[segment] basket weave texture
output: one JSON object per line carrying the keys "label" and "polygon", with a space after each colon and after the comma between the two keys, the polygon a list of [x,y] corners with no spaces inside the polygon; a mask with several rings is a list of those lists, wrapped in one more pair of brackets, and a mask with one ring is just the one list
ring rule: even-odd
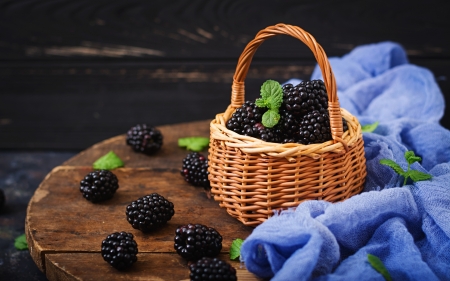
{"label": "basket weave texture", "polygon": [[[246,225],[257,226],[279,210],[294,207],[306,200],[325,200],[331,202],[342,201],[362,191],[366,173],[364,148],[360,123],[356,118],[344,109],[340,108],[335,79],[327,57],[322,48],[311,35],[299,27],[283,24],[278,24],[261,30],[245,48],[238,61],[232,84],[231,103],[224,113],[217,114],[215,119],[210,123],[209,172],[212,194],[221,207],[226,208],[228,213]],[[226,128],[226,122],[237,108],[241,107],[245,100],[244,81],[254,54],[259,46],[267,39],[282,34],[291,36],[301,41],[311,49],[322,72],[323,80],[327,90],[331,132],[333,140],[318,144],[305,145],[293,143],[284,144],[267,142],[251,137],[238,134]],[[347,121],[348,130],[343,132],[342,116]]]}

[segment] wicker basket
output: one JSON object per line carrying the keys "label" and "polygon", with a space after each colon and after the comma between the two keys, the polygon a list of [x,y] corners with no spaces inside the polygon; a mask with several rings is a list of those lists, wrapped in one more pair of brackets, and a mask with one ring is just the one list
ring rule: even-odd
{"label": "wicker basket", "polygon": [[[296,206],[306,200],[324,200],[332,202],[342,201],[362,191],[366,175],[365,158],[361,128],[357,119],[339,105],[335,79],[327,57],[322,48],[309,33],[298,27],[284,24],[279,24],[262,29],[252,41],[248,44],[239,58],[232,86],[231,103],[224,113],[218,114],[210,125],[209,170],[209,178],[211,185],[211,192],[220,206],[226,208],[228,213],[246,225],[257,226],[271,216],[275,211]],[[226,128],[226,122],[235,110],[245,102],[244,81],[254,54],[264,40],[279,34],[289,35],[301,41],[311,49],[321,69],[329,100],[330,125],[333,140],[318,144],[305,145],[293,143],[282,144],[267,142],[251,137],[240,135]],[[342,116],[347,120],[348,130],[343,133]]]}

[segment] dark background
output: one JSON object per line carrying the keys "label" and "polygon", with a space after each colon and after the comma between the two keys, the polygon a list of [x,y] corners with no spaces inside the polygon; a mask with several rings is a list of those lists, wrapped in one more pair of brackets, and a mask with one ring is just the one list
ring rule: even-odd
{"label": "dark background", "polygon": [[[20,0],[0,1],[0,188],[7,194],[7,206],[0,215],[0,280],[46,280],[35,266],[27,251],[19,252],[13,246],[14,238],[23,233],[27,204],[40,182],[51,169],[82,150],[100,141],[124,133],[133,125],[144,122],[155,126],[196,120],[213,119],[216,113],[223,112],[229,103],[232,79],[238,58],[247,43],[263,28],[280,22],[299,26],[311,33],[322,46],[329,57],[344,55],[358,45],[390,41],[399,43],[406,49],[410,62],[432,71],[446,99],[450,100],[450,22],[448,1],[367,0],[363,1],[333,0],[274,1],[260,0],[178,0],[174,1],[92,0]],[[314,57],[305,45],[287,36],[278,36],[265,42],[256,54],[246,80],[247,97],[258,97],[260,85],[268,78],[283,82],[290,78],[308,79],[315,65]],[[450,129],[450,113],[447,109],[441,124]]]}

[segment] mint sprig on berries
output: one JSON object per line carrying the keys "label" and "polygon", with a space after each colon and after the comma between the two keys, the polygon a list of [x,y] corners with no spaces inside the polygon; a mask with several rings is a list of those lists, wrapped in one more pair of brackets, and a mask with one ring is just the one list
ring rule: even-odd
{"label": "mint sprig on berries", "polygon": [[404,181],[403,185],[406,185],[408,178],[411,178],[413,182],[421,181],[430,179],[433,177],[429,174],[425,173],[415,170],[410,170],[410,165],[416,162],[422,161],[421,157],[414,155],[416,154],[412,151],[406,151],[404,156],[408,164],[407,171],[405,171],[401,168],[399,164],[398,164],[392,160],[388,159],[382,159],[381,158],[380,163],[389,167],[393,169],[395,172],[404,177]]}
{"label": "mint sprig on berries", "polygon": [[267,80],[261,87],[261,98],[256,99],[255,103],[257,107],[269,109],[263,114],[262,119],[262,123],[266,128],[271,128],[277,124],[280,119],[279,108],[281,106],[283,99],[283,92],[282,87],[277,81],[271,80]]}
{"label": "mint sprig on berries", "polygon": [[368,254],[367,257],[368,261],[374,269],[382,275],[386,281],[392,281],[392,279],[388,271],[382,262],[378,257],[371,254]]}

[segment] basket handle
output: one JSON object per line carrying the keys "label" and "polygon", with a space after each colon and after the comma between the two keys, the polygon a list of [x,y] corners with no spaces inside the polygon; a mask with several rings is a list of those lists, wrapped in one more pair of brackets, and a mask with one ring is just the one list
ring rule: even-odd
{"label": "basket handle", "polygon": [[231,107],[236,108],[240,108],[245,101],[244,81],[248,72],[251,61],[257,49],[266,39],[279,35],[289,35],[301,41],[308,46],[313,53],[320,68],[322,73],[324,83],[327,90],[328,98],[328,107],[330,118],[330,126],[333,139],[342,143],[346,146],[344,141],[341,138],[343,133],[342,114],[341,116],[340,106],[337,94],[336,81],[327,57],[322,47],[318,44],[313,36],[299,27],[280,23],[276,25],[268,27],[258,32],[254,39],[249,42],[240,56],[233,79],[231,101]]}

